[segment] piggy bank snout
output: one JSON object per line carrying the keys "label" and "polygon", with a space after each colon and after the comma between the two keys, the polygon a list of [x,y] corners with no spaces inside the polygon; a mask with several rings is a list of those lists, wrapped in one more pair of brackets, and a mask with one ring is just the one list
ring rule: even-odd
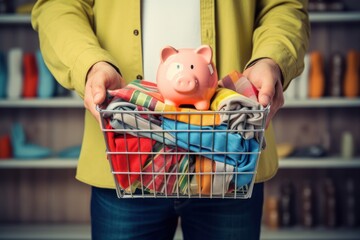
{"label": "piggy bank snout", "polygon": [[199,85],[199,81],[195,78],[187,76],[180,76],[173,82],[173,86],[176,91],[182,93],[191,93],[197,90],[197,89]]}

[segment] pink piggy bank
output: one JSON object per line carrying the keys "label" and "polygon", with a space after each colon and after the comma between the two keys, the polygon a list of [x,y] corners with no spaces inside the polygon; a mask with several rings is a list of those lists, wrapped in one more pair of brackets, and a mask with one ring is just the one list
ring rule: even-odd
{"label": "pink piggy bank", "polygon": [[193,105],[198,110],[208,110],[210,105],[210,101],[216,90],[218,82],[218,78],[216,69],[212,61],[212,49],[208,45],[203,45],[196,49],[178,49],[168,46],[162,49],[161,56],[161,61],[157,73],[157,84],[159,92],[162,94],[165,104],[171,105],[179,107],[181,105]]}

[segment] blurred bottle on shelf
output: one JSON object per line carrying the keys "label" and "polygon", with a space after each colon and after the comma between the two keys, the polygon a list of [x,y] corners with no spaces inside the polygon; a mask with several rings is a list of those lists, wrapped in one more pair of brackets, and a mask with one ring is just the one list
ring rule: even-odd
{"label": "blurred bottle on shelf", "polygon": [[337,221],[339,220],[338,215],[338,206],[337,195],[335,185],[333,181],[329,178],[326,178],[323,185],[323,215],[323,222],[326,227],[333,228],[337,226],[338,226],[339,222]]}
{"label": "blurred bottle on shelf", "polygon": [[265,221],[268,228],[273,229],[278,229],[279,227],[279,202],[278,197],[274,196],[268,196],[265,201]]}
{"label": "blurred bottle on shelf", "polygon": [[21,98],[22,94],[23,75],[22,62],[23,54],[23,50],[20,48],[13,48],[8,51],[7,58],[8,75],[7,88],[7,97],[10,99],[17,99]]}
{"label": "blurred bottle on shelf", "polygon": [[344,223],[343,224],[344,226],[352,228],[356,227],[358,224],[358,211],[359,209],[357,201],[356,196],[355,184],[353,179],[347,179],[347,180],[345,184],[345,191],[343,205],[343,211],[342,211],[344,215],[343,218]]}
{"label": "blurred bottle on shelf", "polygon": [[313,51],[315,52],[310,53],[310,63],[309,84],[309,90],[308,88],[310,98],[319,98],[323,96],[324,94],[325,83],[324,68],[323,57],[321,53],[317,51]]}
{"label": "blurred bottle on shelf", "polygon": [[14,4],[12,0],[0,0],[0,14],[3,14],[10,13],[14,12]]}
{"label": "blurred bottle on shelf", "polygon": [[280,188],[280,197],[279,201],[280,201],[279,207],[280,211],[280,225],[283,227],[289,227],[295,225],[296,218],[295,213],[295,189],[292,183],[288,182],[289,183],[283,183]]}
{"label": "blurred bottle on shelf", "polygon": [[302,218],[302,225],[305,227],[310,228],[315,226],[315,209],[314,192],[313,187],[309,181],[306,181],[303,186],[301,193],[302,207],[301,206]]}
{"label": "blurred bottle on shelf", "polygon": [[345,4],[343,1],[339,0],[310,0],[308,4],[308,10],[311,11],[319,12],[330,11],[344,11],[345,9]]}
{"label": "blurred bottle on shelf", "polygon": [[354,139],[353,134],[349,131],[345,131],[342,133],[341,140],[341,155],[342,159],[346,160],[350,160],[354,158],[354,154],[355,150],[354,145]]}
{"label": "blurred bottle on shelf", "polygon": [[359,54],[355,51],[357,50],[349,50],[347,54],[346,63],[346,69],[344,77],[344,96],[346,97],[353,98],[359,96],[359,67]]}
{"label": "blurred bottle on shelf", "polygon": [[35,55],[32,53],[24,53],[23,58],[23,77],[22,96],[25,98],[34,98],[37,96],[38,76],[38,69],[37,67]]}
{"label": "blurred bottle on shelf", "polygon": [[343,56],[339,53],[335,53],[331,56],[330,63],[330,69],[329,76],[330,82],[328,90],[328,95],[332,97],[340,97],[342,96],[343,88],[343,84],[344,64],[344,60]]}

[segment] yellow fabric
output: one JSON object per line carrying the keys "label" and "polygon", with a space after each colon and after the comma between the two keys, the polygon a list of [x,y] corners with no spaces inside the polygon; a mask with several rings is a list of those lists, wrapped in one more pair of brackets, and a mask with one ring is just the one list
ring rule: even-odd
{"label": "yellow fabric", "polygon": [[[39,32],[40,47],[47,65],[55,77],[64,87],[75,90],[83,98],[87,72],[94,63],[101,61],[106,61],[117,67],[125,79],[129,81],[135,79],[138,75],[142,75],[141,28],[141,0],[114,0],[94,1],[90,0],[62,1],[38,0],[32,11],[32,24],[34,29]],[[241,72],[250,64],[260,58],[273,58],[279,65],[283,73],[284,89],[288,85],[291,79],[300,74],[303,68],[303,58],[308,46],[309,26],[307,12],[307,0],[244,0],[240,1],[210,0],[201,0],[201,34],[203,44],[208,44],[215,50],[215,61],[220,79],[234,69]],[[82,149],[77,170],[77,179],[89,184],[100,187],[114,188],[114,181],[105,154],[105,147],[103,136],[95,119],[90,113],[86,111]],[[264,181],[272,177],[276,172],[278,163],[272,126],[266,132],[267,149],[263,152],[258,169],[257,182]]]}
{"label": "yellow fabric", "polygon": [[214,97],[211,102],[210,109],[216,111],[219,109],[219,105],[224,101],[226,101],[232,98],[240,96],[242,96],[238,93],[230,89],[219,87],[216,91]]}

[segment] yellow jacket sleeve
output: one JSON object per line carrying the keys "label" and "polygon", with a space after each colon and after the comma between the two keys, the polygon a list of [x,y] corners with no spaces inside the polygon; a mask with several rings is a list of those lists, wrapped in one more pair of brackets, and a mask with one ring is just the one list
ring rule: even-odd
{"label": "yellow jacket sleeve", "polygon": [[257,6],[258,13],[255,23],[255,28],[253,36],[253,47],[252,56],[248,64],[248,65],[257,59],[266,57],[271,58],[279,65],[283,75],[283,88],[286,89],[291,80],[302,72],[304,66],[303,59],[309,44],[309,33],[310,29],[307,11],[307,1],[303,0],[290,1],[276,0],[261,0]]}
{"label": "yellow jacket sleeve", "polygon": [[34,7],[32,13],[32,26],[39,33],[40,47],[47,65],[54,76],[60,84],[69,89],[75,89],[80,96],[83,97],[87,72],[94,63],[101,61],[106,61],[117,67],[116,62],[110,54],[101,47],[93,30],[94,21],[92,8],[93,4],[93,0],[59,1],[53,1],[39,0]]}

